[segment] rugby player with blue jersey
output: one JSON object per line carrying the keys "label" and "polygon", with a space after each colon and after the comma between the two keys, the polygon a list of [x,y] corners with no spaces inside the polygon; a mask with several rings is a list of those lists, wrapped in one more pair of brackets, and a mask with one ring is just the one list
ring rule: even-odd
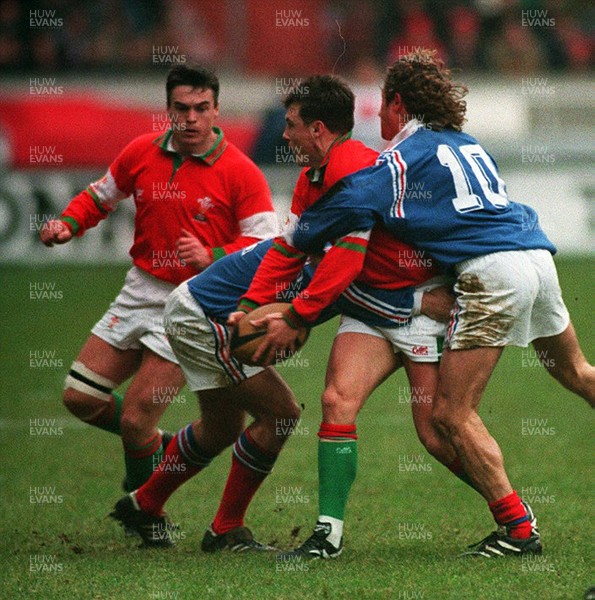
{"label": "rugby player with blue jersey", "polygon": [[[252,498],[270,471],[283,445],[299,417],[300,412],[291,391],[273,368],[244,366],[231,356],[227,318],[235,309],[241,296],[246,293],[256,272],[274,240],[267,240],[221,258],[202,273],[178,286],[167,300],[163,323],[173,350],[184,372],[188,387],[198,395],[201,418],[181,429],[167,447],[163,460],[145,484],[117,502],[112,516],[126,527],[139,533],[146,546],[167,547],[172,545],[173,530],[169,517],[162,511],[166,501],[184,483],[204,469],[224,449],[235,442],[231,469],[220,506],[211,527],[206,531],[201,547],[206,553],[228,548],[235,551],[265,551],[275,549],[255,540],[250,530],[244,526],[244,517]],[[377,312],[364,309],[353,294],[354,284],[332,305],[323,311],[315,324],[320,324],[340,312],[373,324],[392,327],[395,323],[390,315],[383,319]],[[412,286],[394,290],[365,288],[367,296],[397,309],[404,315],[412,315],[415,291]],[[447,315],[451,299],[443,290],[442,296],[434,290],[431,294],[421,294],[421,307],[435,316]],[[308,264],[286,290],[283,300],[290,301],[309,285],[314,269]],[[418,430],[425,429],[420,422],[428,414],[413,412]],[[246,412],[255,419],[245,430]],[[447,448],[443,454],[447,457],[452,450]]]}
{"label": "rugby player with blue jersey", "polygon": [[420,51],[404,56],[388,69],[382,93],[381,121],[383,139],[393,140],[391,147],[382,153],[376,165],[345,178],[301,215],[293,243],[301,252],[316,253],[328,242],[356,229],[368,229],[379,222],[397,237],[429,255],[456,277],[456,303],[451,315],[433,411],[434,420],[455,449],[465,471],[487,502],[499,529],[471,547],[467,555],[494,557],[541,552],[542,546],[533,513],[512,488],[504,468],[501,450],[482,422],[476,408],[505,345],[526,346],[532,342],[550,375],[593,405],[595,401],[595,369],[585,360],[563,301],[552,256],[556,249],[541,229],[534,209],[510,200],[494,160],[474,138],[462,132],[466,105],[463,99],[467,89],[451,82],[450,73],[431,51]]}

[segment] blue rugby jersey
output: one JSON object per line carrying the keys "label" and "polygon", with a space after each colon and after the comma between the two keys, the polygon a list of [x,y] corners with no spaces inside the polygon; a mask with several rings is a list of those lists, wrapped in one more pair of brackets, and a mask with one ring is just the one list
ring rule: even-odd
{"label": "blue rugby jersey", "polygon": [[541,229],[536,212],[531,207],[509,200],[495,162],[473,137],[453,130],[431,131],[413,119],[396,138],[397,143],[381,154],[376,165],[344,178],[302,214],[294,238],[295,247],[307,253],[319,252],[325,243],[356,229],[369,229],[379,220],[396,237],[426,252],[447,269],[467,259],[500,251],[546,249],[553,253],[557,250]]}
{"label": "blue rugby jersey", "polygon": [[[189,291],[209,317],[225,321],[231,312],[235,311],[239,299],[249,287],[253,277],[264,256],[272,244],[273,240],[266,240],[225,256],[216,261],[204,271],[187,281]],[[362,283],[352,283],[343,293],[335,303],[325,309],[315,323],[317,325],[340,313],[346,314],[373,326],[384,327],[396,327],[407,324],[412,315],[414,288],[408,287],[395,290],[377,289]],[[294,283],[290,287],[277,291],[278,301],[289,302],[308,286],[315,269],[308,264],[300,273]]]}

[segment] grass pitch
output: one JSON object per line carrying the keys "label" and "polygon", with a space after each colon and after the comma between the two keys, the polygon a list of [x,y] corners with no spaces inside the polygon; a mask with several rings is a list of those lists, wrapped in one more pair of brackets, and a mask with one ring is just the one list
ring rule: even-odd
{"label": "grass pitch", "polygon": [[[360,467],[348,508],[344,554],[336,561],[282,564],[270,556],[203,555],[198,546],[215,512],[230,462],[228,451],[172,498],[167,508],[180,527],[178,546],[171,551],[141,550],[106,516],[120,495],[123,461],[119,438],[76,422],[61,405],[61,390],[66,372],[88,332],[121,287],[125,268],[0,268],[4,311],[0,323],[2,390],[0,421],[2,522],[1,526],[2,598],[161,599],[265,599],[306,598],[507,600],[517,598],[578,599],[594,583],[592,556],[592,414],[585,402],[563,389],[544,372],[532,350],[507,348],[482,401],[481,414],[502,447],[513,486],[532,503],[542,529],[545,552],[540,558],[493,561],[456,559],[459,552],[494,529],[484,501],[426,454],[414,433],[403,373],[393,376],[370,399],[358,419]],[[320,420],[319,396],[322,389],[326,361],[336,321],[316,330],[292,366],[279,367],[305,407],[301,424],[250,508],[247,523],[261,539],[287,549],[308,538],[317,515],[316,434]],[[558,260],[562,288],[584,350],[592,362],[595,357],[595,342],[592,332],[593,261],[586,259]],[[173,431],[197,416],[193,394],[184,390],[165,415],[164,426]]]}

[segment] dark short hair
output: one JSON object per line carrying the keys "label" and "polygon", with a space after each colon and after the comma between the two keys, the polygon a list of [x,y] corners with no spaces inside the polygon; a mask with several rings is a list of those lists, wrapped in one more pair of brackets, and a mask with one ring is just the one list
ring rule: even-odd
{"label": "dark short hair", "polygon": [[302,120],[308,124],[316,120],[322,121],[330,132],[344,134],[354,127],[354,95],[346,82],[336,76],[324,75],[309,77],[293,87],[283,101],[285,108],[293,104],[299,105],[299,114]]}
{"label": "dark short hair", "polygon": [[181,64],[175,66],[169,71],[166,84],[167,106],[170,106],[172,92],[175,87],[188,85],[194,88],[210,89],[213,91],[215,107],[218,105],[219,87],[219,81],[216,75],[208,69],[198,66],[190,66],[185,64]]}

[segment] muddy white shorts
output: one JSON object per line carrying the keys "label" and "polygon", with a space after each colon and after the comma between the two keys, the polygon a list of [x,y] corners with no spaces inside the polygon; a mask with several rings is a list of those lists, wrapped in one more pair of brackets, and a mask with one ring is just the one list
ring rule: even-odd
{"label": "muddy white shorts", "polygon": [[128,272],[122,289],[105,314],[93,328],[92,333],[116,348],[123,350],[132,349],[139,349],[145,346],[163,358],[177,364],[177,360],[166,337],[163,322],[163,311],[167,297],[176,286],[155,278],[134,265]]}
{"label": "muddy white shorts", "polygon": [[174,352],[185,375],[188,387],[192,391],[220,388],[238,384],[265,369],[244,365],[231,356],[229,344],[230,332],[226,325],[206,316],[201,306],[191,295],[186,281],[173,291],[167,300],[164,313],[165,328]]}
{"label": "muddy white shorts", "polygon": [[458,263],[456,270],[458,276],[454,289],[457,296],[447,335],[446,345],[454,350],[478,347],[496,347],[510,345],[525,347],[536,338],[558,335],[566,329],[570,321],[568,311],[563,301],[554,262],[549,250],[536,250],[497,252]]}

